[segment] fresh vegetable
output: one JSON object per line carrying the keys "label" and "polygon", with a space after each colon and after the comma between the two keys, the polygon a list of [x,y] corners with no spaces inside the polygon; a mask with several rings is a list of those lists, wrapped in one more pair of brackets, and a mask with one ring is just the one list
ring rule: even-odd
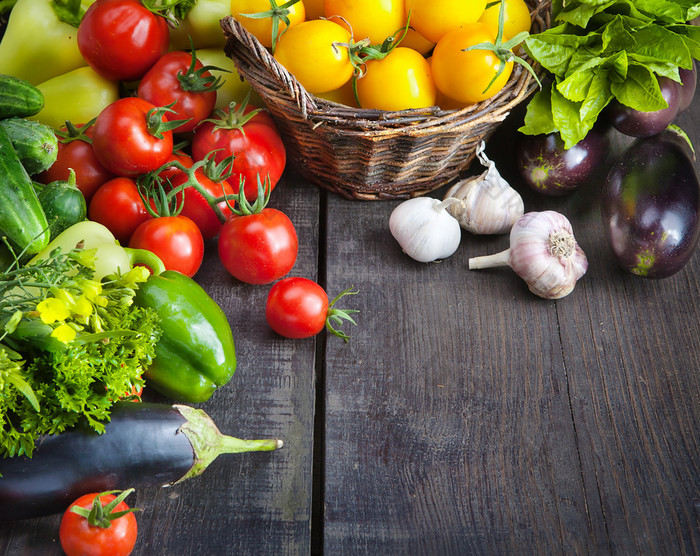
{"label": "fresh vegetable", "polygon": [[132,551],[136,543],[138,528],[134,513],[135,509],[128,506],[124,501],[127,496],[132,493],[133,489],[122,491],[112,491],[85,494],[74,501],[62,516],[59,532],[61,547],[67,556],[128,556]]}
{"label": "fresh vegetable", "polygon": [[66,120],[74,122],[88,122],[93,119],[104,109],[119,98],[119,88],[117,82],[108,80],[96,73],[92,68],[85,66],[57,76],[36,86],[45,97],[45,107],[32,118],[56,129],[60,129],[64,125]]}
{"label": "fresh vegetable", "polygon": [[169,29],[166,19],[148,9],[138,0],[97,0],[88,9],[83,17],[77,32],[77,42],[81,53],[88,65],[105,78],[112,81],[131,81],[140,79],[169,49]]}
{"label": "fresh vegetable", "polygon": [[430,262],[451,256],[457,249],[461,241],[461,229],[458,220],[447,211],[447,207],[455,203],[462,203],[458,198],[448,198],[442,201],[429,197],[416,197],[402,202],[392,211],[389,221],[390,232],[407,255],[419,262]]}
{"label": "fresh vegetable", "polygon": [[[136,285],[146,280],[149,271],[139,266],[101,280],[95,275],[96,252],[91,249],[51,250],[48,255],[36,258],[25,266],[14,265],[0,274],[0,321],[2,325],[0,369],[0,456],[31,456],[41,435],[58,434],[79,424],[101,433],[115,400],[143,381],[141,375],[154,356],[154,348],[160,334],[157,313],[150,309],[134,306],[132,302]],[[102,264],[109,252],[99,247]],[[88,222],[85,228],[99,230],[99,225]],[[63,234],[72,234],[72,227]],[[65,239],[59,236],[57,244]]]}
{"label": "fresh vegetable", "polygon": [[666,104],[658,83],[658,77],[666,77],[679,82],[679,68],[690,69],[700,54],[700,28],[685,24],[697,14],[697,4],[693,2],[668,2],[657,0],[631,3],[624,0],[592,3],[586,0],[572,0],[553,3],[552,28],[530,35],[525,42],[525,48],[533,59],[549,72],[551,79],[530,101],[521,131],[528,135],[548,134],[559,131],[567,149],[582,140],[593,127],[604,108],[614,99],[638,111],[655,111],[665,108]]}
{"label": "fresh vegetable", "polygon": [[[432,75],[431,67],[427,60],[419,53],[412,49],[399,46],[391,49],[386,53],[375,59],[367,59],[365,63],[365,72],[356,82],[357,93],[360,106],[364,108],[394,111],[417,108],[425,108],[435,105],[436,97],[436,90]],[[391,90],[391,94],[386,93]]]}
{"label": "fresh vegetable", "polygon": [[540,212],[528,212],[516,221],[510,232],[510,248],[493,255],[469,258],[469,269],[481,269],[502,266],[510,266],[527,284],[530,291],[540,297],[547,299],[558,299],[571,293],[579,279],[586,273],[588,266],[586,255],[575,240],[570,222],[565,216],[555,211],[548,210]]}
{"label": "fresh vegetable", "polygon": [[266,303],[266,319],[270,327],[279,334],[287,338],[300,339],[315,336],[326,327],[329,332],[336,336],[348,341],[350,336],[335,327],[345,321],[356,324],[350,314],[360,312],[356,310],[342,310],[335,307],[335,303],[344,296],[359,293],[350,289],[343,291],[329,303],[327,294],[323,288],[314,281],[301,277],[289,277],[276,282],[269,291]]}
{"label": "fresh vegetable", "polygon": [[218,163],[227,162],[225,169],[229,174],[227,180],[238,194],[242,183],[247,200],[255,200],[258,194],[258,182],[267,183],[271,191],[275,188],[283,173],[286,163],[286,150],[280,134],[269,113],[244,103],[237,108],[232,105],[228,110],[215,111],[215,117],[201,123],[195,131],[192,140],[192,156],[195,161],[205,160],[213,152],[213,160]]}
{"label": "fresh vegetable", "polygon": [[411,14],[410,19],[411,26],[425,38],[436,43],[449,32],[465,25],[477,22],[486,8],[487,0],[474,0],[467,2],[460,0],[406,0],[405,5],[406,12]]}
{"label": "fresh vegetable", "polygon": [[521,196],[501,175],[492,161],[484,154],[485,142],[482,140],[476,151],[476,155],[480,162],[487,168],[481,175],[461,180],[449,188],[444,195],[444,199],[455,198],[463,202],[451,204],[447,207],[447,211],[458,220],[461,227],[475,234],[492,234],[509,232],[516,220],[524,214],[524,204]]}
{"label": "fresh vegetable", "polygon": [[46,246],[50,238],[47,220],[32,184],[31,179],[21,162],[4,127],[0,126],[0,175],[4,179],[0,189],[0,229],[17,251],[29,254],[35,254]]}
{"label": "fresh vegetable", "polygon": [[681,80],[679,108],[679,112],[683,112],[689,107],[693,100],[695,95],[697,83],[697,64],[693,62],[692,69],[679,68],[679,76]]}
{"label": "fresh vegetable", "polygon": [[192,131],[201,121],[210,116],[216,103],[217,91],[221,84],[221,80],[213,77],[209,70],[197,58],[194,50],[190,53],[183,51],[171,51],[161,57],[142,78],[138,86],[137,95],[156,106],[172,106],[172,110],[165,113],[166,121],[179,120],[183,122],[172,130],[179,133]]}
{"label": "fresh vegetable", "polygon": [[154,253],[160,258],[167,269],[177,271],[189,277],[195,276],[201,265],[204,255],[204,242],[202,234],[196,223],[189,218],[180,214],[175,215],[165,215],[147,219],[135,229],[129,240],[129,248],[145,249]]}
{"label": "fresh vegetable", "polygon": [[303,1],[282,2],[277,0],[231,0],[230,7],[232,16],[238,20],[245,29],[259,40],[262,45],[274,51],[281,35],[290,28],[304,21],[306,16]]}
{"label": "fresh vegetable", "polygon": [[[86,65],[78,47],[76,36],[76,29],[82,12],[93,0],[85,0],[75,3],[61,2],[52,2],[48,0],[17,0],[10,13],[4,35],[0,43],[0,73],[15,76],[36,85],[57,76]],[[73,23],[65,23],[66,18]],[[69,7],[78,8],[70,11]]]}
{"label": "fresh vegetable", "polygon": [[145,403],[117,402],[112,409],[110,422],[104,424],[104,433],[100,434],[80,428],[75,428],[56,435],[43,437],[38,445],[32,458],[22,457],[0,459],[0,521],[30,518],[64,511],[70,502],[83,494],[103,490],[169,485],[201,474],[212,461],[221,454],[274,450],[283,446],[280,440],[244,440],[222,435],[211,419],[204,411],[186,406]]}
{"label": "fresh vegetable", "polygon": [[[198,0],[194,2],[186,2],[180,3],[175,7],[179,20],[178,25],[170,29],[169,37],[171,50],[186,50],[192,43],[197,50],[206,49],[217,50],[223,54],[223,47],[225,43],[225,36],[221,31],[220,20],[227,16],[231,15],[231,0]],[[182,10],[187,10],[183,14]]]}
{"label": "fresh vegetable", "polygon": [[136,97],[124,97],[113,102],[103,109],[97,117],[93,129],[93,147],[96,157],[106,169],[120,176],[133,177],[155,170],[167,162],[172,153],[173,147],[172,129],[178,126],[181,122],[175,121],[167,122],[164,113],[169,109],[162,107],[158,107],[143,99]]}
{"label": "fresh vegetable", "polygon": [[[290,28],[279,39],[275,52],[275,59],[292,74],[307,91],[313,94],[326,92],[338,89],[351,79],[355,70],[350,54],[357,49],[356,43],[352,43],[352,37],[348,30],[334,21],[325,19],[304,21]],[[308,56],[309,51],[314,56]]]}
{"label": "fresh vegetable", "polygon": [[607,131],[595,126],[584,139],[568,149],[557,132],[544,135],[522,136],[518,143],[516,154],[518,171],[527,185],[537,192],[549,195],[564,195],[588,183],[606,165],[610,142]]}
{"label": "fresh vegetable", "polygon": [[145,373],[148,386],[175,401],[197,403],[207,401],[216,390],[230,381],[236,369],[236,357],[232,330],[225,314],[217,303],[192,279],[177,271],[165,270],[151,275],[145,284],[140,284],[134,300],[136,306],[155,310],[159,316],[163,334],[156,347],[155,358]]}
{"label": "fresh vegetable", "polygon": [[[249,97],[249,104],[261,107],[265,105],[258,93],[252,89],[250,83],[241,77],[232,59],[227,56],[222,48],[206,48],[197,50],[197,57],[204,66],[211,66],[210,72],[214,77],[222,80],[222,85],[217,90],[215,109],[225,109],[233,102],[237,105],[241,104]],[[224,34],[219,31],[219,36]],[[202,3],[197,1],[197,5]]]}
{"label": "fresh vegetable", "polygon": [[33,175],[45,170],[53,164],[57,158],[58,142],[53,130],[43,124],[22,118],[12,117],[0,121],[0,125],[4,128],[18,157],[28,174]]}
{"label": "fresh vegetable", "polygon": [[43,209],[51,229],[51,236],[55,237],[71,226],[86,219],[87,211],[85,199],[82,193],[76,186],[74,173],[72,173],[67,181],[58,181],[52,182],[42,187],[38,194],[39,201]]}
{"label": "fresh vegetable", "polygon": [[665,131],[655,136],[636,140],[613,164],[605,180],[601,207],[606,235],[614,260],[625,270],[636,275],[651,278],[664,278],[680,272],[695,251],[700,235],[700,181],[685,139],[673,131]]}
{"label": "fresh vegetable", "polygon": [[21,118],[34,115],[39,112],[44,105],[44,98],[42,92],[25,80],[9,75],[4,75],[0,73],[0,119],[5,118],[16,117]]}
{"label": "fresh vegetable", "polygon": [[133,179],[125,177],[116,177],[101,185],[94,194],[89,204],[88,213],[90,220],[104,224],[122,245],[128,245],[130,239],[136,229],[144,222],[153,218],[147,209],[143,199],[139,193],[137,185]]}
{"label": "fresh vegetable", "polygon": [[352,33],[355,40],[369,39],[372,44],[382,44],[389,37],[393,35],[406,26],[406,11],[403,0],[390,0],[383,2],[378,2],[370,0],[362,0],[351,2],[344,0],[324,0],[324,11],[325,17],[337,22],[344,26]]}
{"label": "fresh vegetable", "polygon": [[503,35],[503,40],[508,40],[516,36],[520,33],[529,32],[531,28],[531,20],[530,9],[525,0],[506,0],[503,4],[499,2],[491,2],[487,4],[486,8],[480,17],[478,21],[491,26],[496,31],[498,30],[500,13],[504,12]]}
{"label": "fresh vegetable", "polygon": [[635,137],[645,137],[657,134],[665,129],[674,121],[680,110],[680,84],[666,77],[660,77],[658,86],[667,107],[656,110],[642,111],[625,105],[616,99],[612,99],[604,113],[606,117],[617,130],[624,134]]}
{"label": "fresh vegetable", "polygon": [[279,210],[265,206],[270,196],[263,193],[261,184],[258,198],[252,206],[243,195],[239,195],[239,202],[220,230],[218,241],[218,252],[220,260],[229,273],[240,281],[251,284],[269,284],[288,274],[295,264],[298,252],[298,239],[295,227],[287,215]]}
{"label": "fresh vegetable", "polygon": [[102,185],[114,177],[112,173],[105,169],[96,157],[92,145],[92,123],[74,125],[68,120],[67,125],[56,131],[58,139],[58,146],[56,160],[50,168],[36,176],[35,180],[45,184],[58,180],[66,181],[70,178],[71,170],[75,173],[76,185],[83,194],[87,203],[91,200],[96,190]]}

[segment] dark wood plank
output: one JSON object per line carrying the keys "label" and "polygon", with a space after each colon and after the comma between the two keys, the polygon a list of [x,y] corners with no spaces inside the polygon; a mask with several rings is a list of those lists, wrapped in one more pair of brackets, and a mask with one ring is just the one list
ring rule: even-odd
{"label": "dark wood plank", "polygon": [[[326,387],[325,549],[327,553],[463,554],[468,553],[697,553],[700,542],[697,526],[698,465],[698,357],[700,353],[697,307],[699,255],[679,276],[655,283],[624,275],[612,265],[602,233],[594,188],[563,199],[540,199],[523,190],[527,211],[551,208],[567,215],[592,264],[588,273],[569,297],[554,302],[534,298],[508,269],[476,273],[467,269],[467,257],[502,250],[508,239],[464,236],[458,253],[442,263],[421,265],[402,254],[388,232],[388,217],[395,203],[357,207],[340,199],[330,198],[328,216],[328,286],[337,291],[353,283],[363,292],[356,298],[360,324],[349,345],[328,341]],[[516,125],[511,122],[489,142],[489,150],[514,185],[524,187],[508,164]],[[679,122],[695,128],[689,116]]]}
{"label": "dark wood plank", "polygon": [[[133,503],[144,510],[138,514],[139,536],[134,555],[252,554],[302,554],[310,552],[310,538],[315,348],[314,340],[298,342],[283,339],[271,331],[265,322],[264,307],[269,287],[244,285],[230,277],[218,260],[215,241],[208,244],[205,264],[195,277],[226,312],[235,334],[238,366],[232,381],[199,407],[206,410],[224,433],[246,438],[282,438],[285,442],[283,449],[273,452],[221,456],[200,476],[171,487],[139,490]],[[270,205],[286,211],[296,226],[300,242],[300,254],[293,272],[316,277],[318,256],[318,191],[290,175],[283,180],[273,194]],[[58,540],[59,515],[46,518],[0,525],[0,554],[62,554]]]}

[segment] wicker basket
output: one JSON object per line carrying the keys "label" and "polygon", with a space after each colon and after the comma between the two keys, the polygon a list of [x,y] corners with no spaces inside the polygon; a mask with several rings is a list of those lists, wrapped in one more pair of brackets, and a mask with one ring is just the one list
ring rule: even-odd
{"label": "wicker basket", "polygon": [[[262,98],[279,128],[287,147],[289,163],[308,181],[351,199],[366,200],[399,199],[422,195],[446,185],[469,166],[481,141],[487,140],[512,109],[535,91],[537,83],[527,70],[516,64],[510,79],[502,91],[490,99],[459,110],[444,110],[436,108],[392,112],[353,108],[323,99],[308,93],[292,75],[249,33],[231,16],[220,21],[227,40],[224,52],[234,61],[239,72]],[[548,0],[527,0],[532,9],[533,22],[532,33],[548,28],[550,11]]]}

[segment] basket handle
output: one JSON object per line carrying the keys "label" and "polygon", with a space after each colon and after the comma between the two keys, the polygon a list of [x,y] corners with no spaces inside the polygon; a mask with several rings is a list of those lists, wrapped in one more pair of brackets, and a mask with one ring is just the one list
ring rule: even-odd
{"label": "basket handle", "polygon": [[[267,49],[232,16],[227,16],[219,22],[226,38],[224,50],[227,56],[233,60],[240,74],[253,85],[265,88],[264,78],[267,77],[278,82],[296,104],[301,112],[304,119],[308,119],[308,111],[314,111],[317,107],[314,99],[288,70],[281,65]],[[266,76],[260,74],[266,72]]]}

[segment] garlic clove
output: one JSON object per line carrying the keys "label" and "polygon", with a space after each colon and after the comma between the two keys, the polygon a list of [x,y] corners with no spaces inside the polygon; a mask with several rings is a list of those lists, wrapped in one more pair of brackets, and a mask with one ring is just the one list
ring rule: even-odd
{"label": "garlic clove", "polygon": [[456,183],[446,191],[445,198],[456,198],[463,201],[463,205],[452,205],[447,209],[458,221],[461,227],[475,234],[498,234],[508,232],[518,218],[524,214],[524,204],[521,195],[503,179],[493,162],[484,154],[485,144],[483,140],[476,152],[478,158],[487,169],[480,175],[476,177],[471,177]]}
{"label": "garlic clove", "polygon": [[447,212],[446,208],[453,204],[460,203],[459,199],[447,199],[442,201],[429,197],[416,197],[402,202],[392,211],[389,221],[390,232],[408,256],[420,262],[430,262],[451,256],[458,249],[461,239],[461,229],[456,219]]}
{"label": "garlic clove", "polygon": [[510,233],[510,248],[494,255],[473,258],[469,259],[469,269],[477,269],[508,265],[527,283],[531,292],[545,299],[558,299],[571,293],[579,279],[586,273],[588,266],[587,257],[575,239],[571,225],[566,217],[555,211],[527,212],[515,222]]}

